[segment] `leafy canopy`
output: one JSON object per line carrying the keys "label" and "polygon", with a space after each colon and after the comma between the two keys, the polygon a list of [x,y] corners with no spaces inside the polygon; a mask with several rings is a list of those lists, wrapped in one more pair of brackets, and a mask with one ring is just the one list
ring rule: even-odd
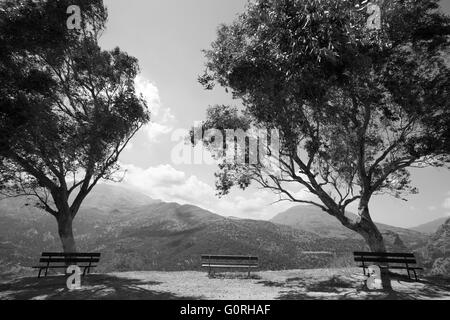
{"label": "leafy canopy", "polygon": [[[112,179],[118,168],[117,161],[120,154],[134,134],[149,120],[149,112],[144,99],[135,93],[134,80],[139,71],[138,60],[117,48],[104,51],[98,44],[98,40],[105,27],[107,12],[101,0],[61,1],[24,1],[6,1],[0,5],[1,16],[0,25],[0,68],[1,72],[0,99],[0,175],[2,191],[5,195],[16,194],[31,195],[39,198],[41,207],[56,216],[61,211],[70,212],[74,217],[82,201],[100,179]],[[78,30],[66,30],[67,7],[74,4],[80,5],[82,14],[82,27]],[[69,204],[69,197],[75,192],[73,201]]]}
{"label": "leafy canopy", "polygon": [[[298,202],[312,203],[342,216],[349,204],[359,199],[366,203],[374,193],[389,193],[400,198],[404,193],[417,191],[410,184],[409,167],[441,166],[449,161],[450,139],[450,113],[449,102],[450,74],[449,47],[450,19],[438,11],[438,0],[394,0],[381,2],[382,25],[380,30],[371,30],[366,28],[367,14],[355,0],[259,0],[250,2],[246,10],[233,24],[220,26],[215,42],[205,53],[207,60],[206,71],[198,80],[209,90],[217,84],[230,90],[236,99],[243,101],[245,115],[230,116],[229,108],[212,107],[205,125],[213,128],[215,123],[236,122],[239,118],[250,119],[254,126],[279,129],[282,138],[280,164],[282,174],[276,175],[267,172],[263,166],[231,163],[223,163],[219,169],[217,186],[220,194],[227,194],[233,186],[247,187],[251,182],[255,182],[280,194],[281,198]],[[297,198],[291,191],[291,184],[301,184],[321,200],[317,202]]]}

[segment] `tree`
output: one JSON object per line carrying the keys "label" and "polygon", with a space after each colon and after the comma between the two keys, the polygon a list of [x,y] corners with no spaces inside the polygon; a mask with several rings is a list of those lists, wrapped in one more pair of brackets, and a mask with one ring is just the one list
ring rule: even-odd
{"label": "tree", "polygon": [[[234,185],[244,189],[254,182],[280,195],[280,199],[317,206],[363,237],[373,252],[386,252],[386,247],[382,236],[372,219],[369,209],[370,200],[376,195],[386,193],[401,197],[409,192],[418,192],[411,185],[409,167],[443,166],[449,161],[450,139],[450,121],[449,90],[450,86],[449,49],[450,19],[438,11],[438,0],[385,1],[381,4],[382,24],[380,30],[366,28],[367,16],[353,0],[258,0],[248,4],[247,10],[230,25],[221,25],[211,49],[205,51],[207,61],[205,73],[198,79],[208,90],[217,84],[231,90],[235,98],[242,101],[244,114],[238,115],[229,107],[211,107],[203,130],[210,128],[222,128],[222,124],[248,120],[256,127],[275,128],[280,132],[280,150],[267,150],[271,153],[279,154],[280,174],[275,174],[261,164],[238,163],[222,159],[217,176],[217,186],[220,195],[226,195]],[[318,200],[308,200],[296,197],[292,190],[291,185],[301,185]],[[344,214],[349,205],[358,201],[358,220],[353,220]],[[384,288],[391,289],[390,282],[385,271],[382,276]]]}
{"label": "tree", "polygon": [[[101,179],[117,180],[116,174],[119,169],[118,158],[130,140],[143,125],[149,121],[149,112],[144,99],[135,93],[134,80],[139,70],[137,59],[116,48],[110,51],[102,50],[97,42],[105,27],[107,12],[101,0],[61,1],[24,1],[7,1],[1,4],[0,41],[4,50],[0,51],[1,85],[0,112],[1,132],[0,165],[1,193],[6,196],[28,196],[37,200],[36,205],[56,218],[59,234],[64,252],[76,252],[72,224],[83,201]],[[68,5],[79,4],[82,14],[81,29],[68,30],[66,24]]]}

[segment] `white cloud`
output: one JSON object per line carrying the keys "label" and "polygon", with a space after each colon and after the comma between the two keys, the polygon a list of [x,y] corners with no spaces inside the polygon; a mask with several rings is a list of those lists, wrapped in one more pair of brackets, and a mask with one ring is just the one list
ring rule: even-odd
{"label": "white cloud", "polygon": [[270,219],[279,213],[286,210],[291,207],[301,205],[298,203],[294,203],[286,201],[282,202],[276,202],[280,198],[272,192],[265,190],[261,190],[255,191],[247,190],[245,196],[234,196],[230,195],[220,200],[215,203],[216,212],[220,212],[222,215],[235,217],[262,220],[266,220]]}
{"label": "white cloud", "polygon": [[216,191],[213,187],[202,181],[195,175],[188,176],[185,172],[176,169],[170,165],[162,165],[145,169],[140,168],[134,165],[121,165],[127,172],[124,179],[124,183],[141,191],[155,199],[159,199],[168,202],[176,202],[182,204],[193,204],[221,215],[255,219],[268,219],[272,217],[276,214],[287,209],[296,204],[285,202],[271,205],[279,199],[276,195],[269,191],[263,190],[254,191],[248,190],[245,195],[230,195],[220,199],[216,195]]}
{"label": "white cloud", "polygon": [[133,149],[134,145],[133,143],[129,142],[125,148],[125,151],[129,151]]}
{"label": "white cloud", "polygon": [[140,75],[138,75],[135,80],[135,85],[136,93],[143,96],[147,103],[149,108],[152,113],[158,115],[160,111],[161,107],[161,102],[158,88],[151,82]]}
{"label": "white cloud", "polygon": [[143,129],[146,133],[149,140],[154,143],[154,142],[158,142],[158,140],[161,136],[166,135],[172,132],[173,128],[169,126],[154,122],[147,125],[146,125],[144,129]]}
{"label": "white cloud", "polygon": [[182,182],[185,178],[184,172],[177,171],[169,165],[162,165],[155,167],[151,167],[145,170],[133,165],[123,165],[123,168],[127,170],[126,177],[126,182],[136,187],[143,188],[143,189],[148,188],[149,184],[153,186],[158,186],[168,184],[176,184]]}
{"label": "white cloud", "polygon": [[151,81],[139,75],[135,78],[135,86],[137,94],[142,95],[146,101],[151,112],[151,122],[142,129],[147,135],[148,140],[152,143],[157,143],[162,136],[170,134],[173,130],[173,126],[175,119],[170,108],[164,107],[161,101],[158,88]]}
{"label": "white cloud", "polygon": [[449,198],[445,199],[445,200],[442,206],[447,209],[450,209],[450,198]]}
{"label": "white cloud", "polygon": [[235,198],[236,202],[236,207],[241,211],[249,213],[257,213],[262,210],[260,209],[263,207],[269,204],[268,202],[267,204],[267,199],[264,199],[260,197],[252,198],[249,199],[244,197],[239,196]]}
{"label": "white cloud", "polygon": [[186,203],[190,203],[200,205],[202,204],[202,199],[210,197],[214,193],[214,189],[194,176],[187,176],[184,172],[177,170],[170,165],[162,165],[145,169],[132,165],[121,165],[127,172],[124,179],[124,183],[139,189],[155,199],[160,199],[164,201]]}

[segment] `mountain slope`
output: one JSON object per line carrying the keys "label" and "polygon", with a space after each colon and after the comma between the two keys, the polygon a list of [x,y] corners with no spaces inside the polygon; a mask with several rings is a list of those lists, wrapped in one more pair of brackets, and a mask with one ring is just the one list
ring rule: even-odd
{"label": "mountain slope", "polygon": [[[345,227],[335,218],[329,215],[318,208],[313,206],[296,206],[285,211],[274,217],[270,222],[290,226],[299,230],[306,230],[321,236],[326,237],[352,239],[357,239],[362,240],[360,235]],[[384,235],[387,242],[396,249],[401,249],[403,243],[410,249],[415,249],[424,245],[427,240],[427,236],[417,231],[376,223],[380,230]],[[350,218],[355,219],[356,217],[353,213],[347,213]]]}
{"label": "mountain slope", "polygon": [[[307,255],[303,251],[321,251],[350,252],[364,247],[364,243],[358,239],[328,238],[310,232],[268,222],[240,219],[226,218],[195,206],[158,202],[123,188],[103,185],[95,189],[81,209],[74,222],[74,232],[78,249],[82,251],[94,251],[102,253],[102,261],[98,270],[102,272],[111,271],[154,270],[200,270],[200,255],[205,253],[216,254],[252,254],[260,257],[262,269],[282,269],[324,267],[330,262],[330,257]],[[0,202],[0,274],[15,273],[27,266],[34,265],[42,251],[60,251],[60,246],[55,219],[31,206],[26,206],[27,202],[18,198]]]}
{"label": "mountain slope", "polygon": [[280,213],[270,220],[271,222],[292,227],[301,230],[307,230],[321,236],[327,237],[346,238],[352,238],[356,237],[355,233],[341,225],[337,219],[325,213],[319,208],[312,206],[297,206]]}
{"label": "mountain slope", "polygon": [[439,228],[444,224],[445,224],[449,217],[443,217],[432,221],[418,226],[410,229],[420,232],[430,234],[432,234],[438,231]]}
{"label": "mountain slope", "polygon": [[429,241],[426,247],[421,252],[424,264],[427,268],[431,270],[431,274],[438,276],[450,277],[450,218],[447,218],[444,224],[441,225],[436,232],[431,236]]}
{"label": "mountain slope", "polygon": [[[78,250],[102,252],[102,261],[98,269],[101,272],[143,270],[200,270],[200,254],[229,254],[256,255],[260,257],[261,269],[282,269],[313,268],[329,266],[333,259],[349,261],[352,251],[368,249],[359,235],[341,226],[335,218],[327,215],[314,207],[296,207],[278,215],[270,222],[223,217],[195,206],[156,201],[134,191],[116,186],[100,185],[92,193],[82,207],[74,222],[74,231]],[[0,202],[0,274],[23,272],[25,266],[34,265],[42,251],[60,251],[61,246],[58,237],[55,219],[31,206],[24,199],[11,199]],[[390,250],[412,250],[424,245],[428,237],[418,232],[379,224]],[[334,256],[311,253],[317,251],[333,252]]]}
{"label": "mountain slope", "polygon": [[[153,199],[145,195],[134,190],[115,185],[102,184],[98,184],[86,198],[81,207],[81,211],[95,211],[100,214],[109,214],[115,211],[129,212],[143,206],[160,203],[161,201]],[[21,218],[32,219],[47,215],[47,213],[36,209],[34,206],[38,201],[34,198],[19,197],[21,198],[11,198],[0,200],[0,216],[14,216],[19,219]]]}

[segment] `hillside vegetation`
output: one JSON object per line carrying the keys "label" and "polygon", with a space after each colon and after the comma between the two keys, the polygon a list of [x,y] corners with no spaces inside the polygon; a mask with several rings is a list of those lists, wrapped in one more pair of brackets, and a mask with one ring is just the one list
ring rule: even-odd
{"label": "hillside vegetation", "polygon": [[[351,253],[356,250],[367,250],[365,243],[357,234],[347,230],[332,218],[310,207],[295,207],[277,216],[271,221],[261,221],[226,218],[195,206],[156,201],[142,194],[116,186],[100,185],[86,201],[75,221],[74,230],[79,250],[102,252],[102,259],[98,271],[103,272],[156,270],[163,271],[200,270],[200,254],[229,254],[256,255],[260,257],[260,270],[304,269],[353,265]],[[31,202],[24,199],[8,199],[0,202],[0,274],[5,277],[32,272],[28,267],[34,265],[42,251],[61,251],[54,218],[34,208]],[[380,225],[391,250],[418,250],[428,244],[428,236],[420,232]],[[314,254],[325,251],[331,254]]]}

